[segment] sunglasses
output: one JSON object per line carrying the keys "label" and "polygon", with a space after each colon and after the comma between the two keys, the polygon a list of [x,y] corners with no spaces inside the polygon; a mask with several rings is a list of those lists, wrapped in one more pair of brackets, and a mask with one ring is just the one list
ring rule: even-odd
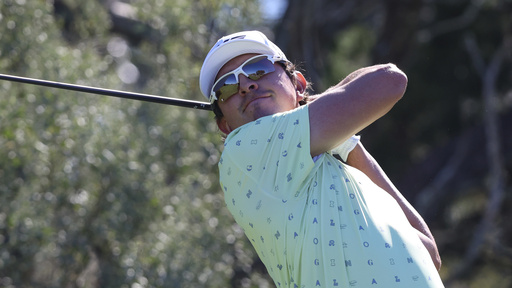
{"label": "sunglasses", "polygon": [[242,74],[252,80],[258,80],[265,75],[275,71],[274,64],[276,60],[273,55],[258,55],[247,60],[237,68],[219,78],[214,84],[211,90],[210,97],[210,102],[212,103],[216,100],[225,101],[230,97],[236,94],[239,89],[239,75]]}

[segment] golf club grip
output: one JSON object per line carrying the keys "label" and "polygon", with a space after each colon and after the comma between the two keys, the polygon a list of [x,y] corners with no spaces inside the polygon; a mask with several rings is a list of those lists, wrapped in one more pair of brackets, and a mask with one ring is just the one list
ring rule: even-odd
{"label": "golf club grip", "polygon": [[43,80],[9,75],[4,74],[0,74],[0,80],[5,80],[22,83],[42,86],[88,93],[115,97],[163,104],[196,109],[205,110],[212,110],[210,103],[204,102],[171,98],[146,94],[99,88],[95,87],[78,85],[66,83]]}

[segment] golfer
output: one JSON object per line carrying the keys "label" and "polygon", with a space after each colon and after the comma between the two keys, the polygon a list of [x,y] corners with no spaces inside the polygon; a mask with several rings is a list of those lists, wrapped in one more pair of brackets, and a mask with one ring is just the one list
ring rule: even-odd
{"label": "golfer", "polygon": [[[438,271],[441,264],[435,241],[423,219],[394,186],[354,135],[387,113],[404,94],[407,83],[407,76],[393,64],[376,65],[360,69],[352,73],[335,86],[318,95],[308,96],[308,84],[304,76],[294,68],[280,49],[259,31],[244,31],[221,38],[208,53],[200,73],[200,89],[213,105],[218,127],[226,136],[223,152],[219,164],[220,181],[227,205],[237,223],[241,226],[278,287],[443,287]],[[340,154],[346,163],[335,159],[334,153]]]}

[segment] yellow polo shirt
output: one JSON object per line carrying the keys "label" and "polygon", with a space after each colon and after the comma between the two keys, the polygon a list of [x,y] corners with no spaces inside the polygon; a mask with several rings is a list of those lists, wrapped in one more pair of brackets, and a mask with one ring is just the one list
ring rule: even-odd
{"label": "yellow polo shirt", "polygon": [[238,128],[227,137],[219,164],[220,182],[225,194],[227,206],[237,222],[242,228],[269,272],[277,287],[425,287],[444,287],[428,252],[419,239],[414,228],[410,225],[398,204],[389,194],[374,184],[368,177],[358,170],[342,163],[326,152],[313,160],[310,155],[310,144],[308,106],[306,105],[292,111],[262,118]]}

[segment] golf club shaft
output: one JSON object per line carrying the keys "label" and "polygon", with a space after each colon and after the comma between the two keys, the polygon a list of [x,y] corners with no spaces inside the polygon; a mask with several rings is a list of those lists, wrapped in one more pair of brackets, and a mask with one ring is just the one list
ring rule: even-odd
{"label": "golf club shaft", "polygon": [[1,74],[0,75],[0,80],[5,80],[22,83],[42,86],[89,93],[128,99],[137,100],[183,107],[204,110],[211,110],[211,104],[206,102],[178,99],[152,95],[115,90],[92,87],[51,81]]}

